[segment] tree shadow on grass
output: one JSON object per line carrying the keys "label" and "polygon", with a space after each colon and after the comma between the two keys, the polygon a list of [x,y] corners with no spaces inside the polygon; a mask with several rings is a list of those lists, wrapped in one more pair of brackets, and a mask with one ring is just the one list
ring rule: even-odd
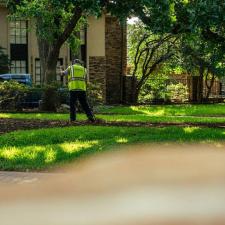
{"label": "tree shadow on grass", "polygon": [[134,106],[126,107],[128,106],[115,107],[111,107],[107,108],[103,107],[104,108],[100,109],[98,113],[103,114],[108,114],[108,115],[112,114],[123,115],[144,115],[165,116],[200,116],[205,115],[203,116],[212,115],[223,115],[224,113],[224,105],[203,105],[183,104],[181,105],[158,105]]}
{"label": "tree shadow on grass", "polygon": [[181,143],[186,142],[216,142],[225,141],[225,129],[196,128],[192,127],[187,128],[177,127],[153,128],[136,128],[114,127],[72,127],[70,128],[38,130],[18,132],[4,135],[0,137],[0,170],[7,170],[21,171],[32,170],[37,171],[42,170],[51,169],[61,165],[79,160],[91,155],[110,150],[115,150],[118,146],[139,143],[160,143],[177,142]]}

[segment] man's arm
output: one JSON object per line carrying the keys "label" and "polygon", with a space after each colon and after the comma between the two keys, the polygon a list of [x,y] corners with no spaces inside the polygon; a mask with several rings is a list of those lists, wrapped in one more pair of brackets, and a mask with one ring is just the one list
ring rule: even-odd
{"label": "man's arm", "polygon": [[87,76],[87,70],[88,69],[84,68],[85,74],[85,76],[84,74],[86,85],[88,81]]}
{"label": "man's arm", "polygon": [[67,68],[67,69],[63,71],[61,68],[61,76],[67,76],[69,73],[69,68]]}

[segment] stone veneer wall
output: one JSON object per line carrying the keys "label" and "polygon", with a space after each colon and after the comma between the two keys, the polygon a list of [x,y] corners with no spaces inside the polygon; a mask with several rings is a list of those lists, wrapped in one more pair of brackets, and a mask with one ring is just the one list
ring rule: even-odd
{"label": "stone veneer wall", "polygon": [[115,104],[122,103],[123,93],[123,76],[126,70],[127,53],[126,36],[126,27],[122,27],[119,22],[115,17],[110,16],[106,16],[106,28],[105,26],[106,32],[105,36],[106,58],[106,103],[111,104]]}
{"label": "stone veneer wall", "polygon": [[103,98],[105,102],[106,90],[106,60],[104,56],[92,56],[90,57],[89,58],[89,79],[91,83],[96,83],[100,84],[102,89],[103,94]]}
{"label": "stone veneer wall", "polygon": [[135,79],[130,75],[125,75],[127,76],[123,76],[123,104],[125,104],[129,105],[133,103],[136,103],[134,99],[133,100],[134,96],[133,93],[133,89],[136,89],[137,81],[135,77]]}
{"label": "stone veneer wall", "polygon": [[225,96],[225,78],[222,78],[221,81],[221,94],[224,98]]}

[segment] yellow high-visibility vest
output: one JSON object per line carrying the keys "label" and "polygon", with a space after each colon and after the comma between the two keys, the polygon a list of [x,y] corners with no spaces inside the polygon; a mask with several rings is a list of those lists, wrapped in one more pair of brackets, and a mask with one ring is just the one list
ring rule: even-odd
{"label": "yellow high-visibility vest", "polygon": [[69,67],[68,74],[68,87],[70,91],[75,90],[86,91],[86,80],[85,82],[86,69],[83,67],[79,65],[73,65]]}

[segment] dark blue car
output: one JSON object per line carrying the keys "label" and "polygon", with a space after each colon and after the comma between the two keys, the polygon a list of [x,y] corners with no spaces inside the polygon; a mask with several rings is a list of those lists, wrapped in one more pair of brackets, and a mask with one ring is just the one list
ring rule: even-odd
{"label": "dark blue car", "polygon": [[32,82],[31,75],[29,74],[1,74],[0,77],[0,81],[5,81],[14,80],[18,82],[18,83],[25,84],[25,85],[32,86]]}

